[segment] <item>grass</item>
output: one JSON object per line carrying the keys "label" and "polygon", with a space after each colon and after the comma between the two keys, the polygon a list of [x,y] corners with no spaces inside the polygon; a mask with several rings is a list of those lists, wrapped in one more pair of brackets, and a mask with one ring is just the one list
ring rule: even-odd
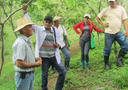
{"label": "grass", "polygon": [[[103,34],[101,34],[100,39],[100,44],[98,43],[96,32],[95,35],[95,40],[96,48],[92,50],[90,50],[89,55],[90,60],[89,63],[91,68],[89,69],[85,68],[85,70],[82,70],[80,64],[80,51],[79,47],[72,48],[71,51],[72,56],[71,59],[70,66],[70,70],[67,72],[64,86],[63,90],[104,90],[128,90],[128,62],[127,58],[124,58],[124,67],[117,67],[115,63],[116,61],[114,57],[113,47],[110,57],[111,70],[104,70],[103,54],[104,42],[104,38]],[[0,90],[15,90],[14,73],[15,73],[12,62],[12,45],[15,39],[14,35],[12,34],[7,34],[8,36],[9,37],[5,38],[5,63],[3,69],[2,74],[0,78]],[[34,90],[41,90],[41,68],[39,67],[40,68],[36,68],[34,80]],[[50,75],[49,76],[49,88],[50,90],[54,90],[56,81],[57,73],[54,74]],[[71,35],[72,33],[72,37],[70,36],[71,45],[74,46],[78,46],[78,36],[74,34],[74,30],[69,33]],[[119,52],[119,45],[117,45],[118,50]],[[33,38],[32,36],[32,40],[34,40]],[[6,32],[9,33],[11,32]],[[12,38],[9,38],[10,37]],[[74,43],[76,44],[73,44]]]}

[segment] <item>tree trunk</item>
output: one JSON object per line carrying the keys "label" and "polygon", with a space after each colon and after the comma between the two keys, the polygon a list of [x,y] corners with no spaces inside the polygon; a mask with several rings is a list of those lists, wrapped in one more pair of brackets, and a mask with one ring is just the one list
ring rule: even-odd
{"label": "tree trunk", "polygon": [[4,62],[4,36],[3,38],[4,30],[4,24],[2,25],[1,34],[1,40],[2,44],[1,51],[1,58],[2,60],[0,68],[0,77],[1,75]]}

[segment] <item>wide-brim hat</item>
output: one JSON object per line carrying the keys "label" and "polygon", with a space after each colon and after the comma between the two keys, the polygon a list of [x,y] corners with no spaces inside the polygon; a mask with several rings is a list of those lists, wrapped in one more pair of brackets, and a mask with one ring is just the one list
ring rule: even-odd
{"label": "wide-brim hat", "polygon": [[58,16],[55,16],[53,20],[54,21],[60,20],[62,17]]}
{"label": "wide-brim hat", "polygon": [[88,17],[91,18],[90,14],[86,13],[84,16],[84,17]]}
{"label": "wide-brim hat", "polygon": [[108,2],[113,1],[114,2],[116,0],[108,0]]}
{"label": "wide-brim hat", "polygon": [[26,26],[29,25],[33,25],[33,23],[29,21],[28,20],[28,19],[24,17],[17,20],[17,25],[18,27],[13,31],[16,32],[20,30]]}

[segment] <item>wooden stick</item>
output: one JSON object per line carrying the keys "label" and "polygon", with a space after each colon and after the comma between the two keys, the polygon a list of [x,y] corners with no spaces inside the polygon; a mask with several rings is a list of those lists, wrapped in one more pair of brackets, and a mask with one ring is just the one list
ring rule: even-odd
{"label": "wooden stick", "polygon": [[2,46],[1,53],[1,57],[2,61],[0,69],[0,76],[1,74],[4,63],[4,40],[3,35],[4,31],[3,33],[4,25],[5,24],[2,25],[1,36]]}

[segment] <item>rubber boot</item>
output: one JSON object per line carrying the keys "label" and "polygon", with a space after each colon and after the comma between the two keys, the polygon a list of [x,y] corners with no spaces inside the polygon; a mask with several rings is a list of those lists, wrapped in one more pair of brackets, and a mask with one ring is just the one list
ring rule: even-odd
{"label": "rubber boot", "polygon": [[83,62],[81,62],[82,69],[86,68],[85,67],[85,63]]}
{"label": "rubber boot", "polygon": [[85,61],[85,64],[88,69],[89,69],[89,63]]}
{"label": "rubber boot", "polygon": [[116,65],[120,67],[124,66],[123,65],[123,61],[122,60],[125,54],[121,51],[120,50],[117,60]]}
{"label": "rubber boot", "polygon": [[86,55],[86,61],[84,62],[87,68],[89,69],[89,57],[90,56]]}
{"label": "rubber boot", "polygon": [[109,60],[109,56],[104,56],[105,69],[107,70],[110,69]]}

